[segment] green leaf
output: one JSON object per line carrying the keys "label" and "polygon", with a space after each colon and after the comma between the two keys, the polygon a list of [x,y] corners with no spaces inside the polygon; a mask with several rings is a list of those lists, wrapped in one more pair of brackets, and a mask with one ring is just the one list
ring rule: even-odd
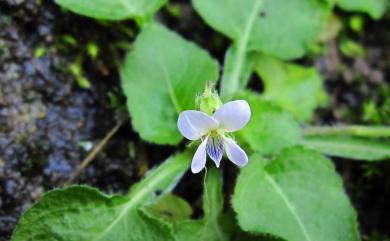
{"label": "green leaf", "polygon": [[341,179],[337,174],[331,161],[316,152],[299,147],[284,150],[275,160],[268,164],[261,156],[255,155],[251,157],[248,165],[242,169],[237,182],[233,198],[233,207],[237,214],[239,225],[246,231],[257,233],[269,233],[291,241],[356,241],[360,239],[357,228],[356,214],[344,191]]}
{"label": "green leaf", "polygon": [[341,136],[309,136],[305,137],[303,142],[307,147],[311,148],[328,155],[341,157],[358,160],[375,161],[390,159],[390,141],[381,141],[377,140],[353,137]]}
{"label": "green leaf", "polygon": [[186,220],[190,218],[193,212],[192,208],[188,202],[180,197],[172,194],[168,193],[163,195],[156,200],[156,202],[144,208],[144,212],[149,215],[163,219],[169,223]]}
{"label": "green leaf", "polygon": [[143,29],[141,33],[138,37],[134,45],[134,49],[127,55],[125,63],[121,71],[122,84],[124,92],[127,97],[127,103],[128,109],[132,118],[132,124],[134,128],[144,140],[159,144],[177,144],[182,138],[177,129],[176,123],[178,115],[181,111],[189,109],[195,109],[195,102],[196,94],[203,92],[206,81],[216,80],[218,75],[218,64],[203,50],[160,25],[154,24]]}
{"label": "green leaf", "polygon": [[156,199],[156,192],[168,192],[175,186],[178,180],[188,168],[191,155],[187,152],[169,159],[156,169],[151,172],[146,178],[132,188],[129,194],[125,196],[112,196],[104,195],[96,189],[84,186],[73,186],[48,192],[31,208],[21,217],[12,237],[12,241],[38,240],[43,241],[55,240],[78,241],[82,240],[105,241],[116,241],[120,240],[133,241],[172,240],[172,230],[166,225],[142,214],[138,209]]}
{"label": "green leaf", "polygon": [[208,240],[202,239],[202,237],[204,229],[204,222],[201,220],[188,220],[181,222],[177,223],[174,228],[175,238],[178,241],[215,241],[213,240]]}
{"label": "green leaf", "polygon": [[353,58],[360,57],[364,57],[366,54],[365,49],[359,43],[354,41],[350,39],[345,39],[340,42],[340,46],[339,47],[342,54],[348,57]]}
{"label": "green leaf", "polygon": [[343,27],[343,23],[339,17],[335,14],[334,13],[329,15],[324,26],[323,27],[321,31],[317,36],[317,43],[326,43],[336,38],[339,34]]}
{"label": "green leaf", "polygon": [[384,14],[385,13],[388,2],[387,0],[336,0],[337,4],[344,10],[349,11],[354,11],[363,12],[368,14],[374,19],[380,19]]}
{"label": "green leaf", "polygon": [[263,81],[264,83],[264,94],[266,98],[276,102],[277,103],[286,110],[294,114],[297,119],[301,121],[309,120],[312,118],[313,112],[317,107],[325,102],[327,98],[326,93],[323,87],[323,82],[321,77],[315,67],[306,67],[294,64],[283,63],[283,62],[274,58],[262,55],[259,54],[256,65],[256,71]]}
{"label": "green leaf", "polygon": [[215,29],[232,39],[233,43],[225,58],[225,68],[221,84],[221,95],[225,98],[230,96],[245,86],[248,77],[251,72],[249,55],[251,51],[257,51],[284,59],[293,59],[301,57],[304,55],[308,47],[313,41],[321,30],[330,8],[330,4],[324,1],[291,0],[287,1],[283,0],[197,0],[192,0],[193,4],[196,10],[207,23]]}
{"label": "green leaf", "polygon": [[251,108],[252,113],[250,122],[243,129],[236,133],[236,137],[248,143],[251,148],[263,154],[269,155],[278,153],[283,148],[298,144],[301,140],[300,129],[298,124],[290,113],[284,112],[281,108],[266,100],[257,94],[250,92],[245,92],[237,97],[247,100]]}
{"label": "green leaf", "polygon": [[207,170],[207,176],[205,180],[205,186],[203,198],[203,203],[204,217],[199,220],[186,220],[174,223],[174,231],[176,240],[181,241],[228,241],[228,234],[224,232],[223,228],[220,223],[222,215],[223,204],[222,179],[221,171],[213,166],[212,168]]}
{"label": "green leaf", "polygon": [[229,236],[229,240],[232,241],[284,241],[284,240],[277,238],[279,237],[272,236],[269,234],[258,234],[246,232],[243,231],[239,226],[236,219],[236,215],[232,209],[229,209],[229,211],[221,217],[221,225],[225,231]]}
{"label": "green leaf", "polygon": [[[178,223],[175,227],[175,237],[177,241],[219,241],[223,240],[236,241],[281,241],[283,240],[271,236],[267,234],[256,234],[245,232],[240,229],[235,222],[234,216],[230,214],[221,216],[220,221],[221,225],[228,225],[230,227],[222,226],[224,233],[223,235],[227,235],[226,239],[218,239],[217,237],[204,234],[205,230],[204,226],[205,224],[203,220],[189,220],[182,222]],[[232,222],[232,224],[228,224],[227,222]]]}
{"label": "green leaf", "polygon": [[54,0],[57,4],[69,10],[78,14],[98,19],[111,20],[116,20],[135,19],[138,23],[142,23],[143,21],[148,20],[152,17],[157,10],[167,2],[167,0],[100,0]]}
{"label": "green leaf", "polygon": [[271,55],[285,59],[290,59],[303,56],[307,47],[314,39],[320,31],[326,16],[329,12],[329,3],[322,1],[292,0],[287,1],[283,0],[216,0],[212,1],[206,0],[193,0],[193,4],[196,10],[207,23],[214,28],[229,37],[237,44],[239,51],[246,52],[252,50],[260,51]]}
{"label": "green leaf", "polygon": [[[205,180],[205,189],[203,199],[204,218],[197,220],[189,219],[189,214],[186,220],[179,218],[171,218],[179,215],[174,215],[174,213],[181,212],[179,205],[173,204],[169,205],[169,204],[162,205],[168,207],[162,211],[160,206],[160,211],[154,212],[156,211],[150,212],[149,207],[144,209],[150,217],[163,222],[171,227],[173,227],[175,239],[179,241],[228,241],[228,235],[220,224],[223,206],[222,181],[222,176],[220,170],[214,167],[207,170],[207,177]],[[158,202],[152,205],[158,207],[160,202]],[[167,212],[169,214],[170,218],[165,217]]]}
{"label": "green leaf", "polygon": [[[153,224],[153,221],[141,216],[135,207],[128,208],[127,204],[132,202],[128,198],[117,196],[108,196],[103,194],[96,189],[84,186],[73,186],[62,189],[60,189],[49,192],[39,200],[39,202],[25,214],[19,222],[18,226],[13,235],[12,241],[41,240],[65,240],[69,241],[90,240],[101,241],[128,240],[160,240],[159,237],[163,237],[168,240],[172,240],[169,228],[157,224]],[[148,233],[143,231],[148,229]]]}

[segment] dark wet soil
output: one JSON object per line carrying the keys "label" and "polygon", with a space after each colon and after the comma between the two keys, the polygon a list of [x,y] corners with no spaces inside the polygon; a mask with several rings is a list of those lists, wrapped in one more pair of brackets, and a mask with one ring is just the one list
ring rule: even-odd
{"label": "dark wet soil", "polygon": [[[137,30],[132,23],[100,23],[62,11],[50,1],[41,1],[29,0],[25,1],[9,0],[0,2],[0,240],[7,240],[13,229],[21,213],[46,191],[59,186],[70,177],[91,148],[95,145],[122,119],[128,115],[123,111],[124,98],[121,93],[117,69],[123,55]],[[152,165],[148,160],[162,160],[173,151],[169,148],[157,147],[141,142],[127,121],[105,148],[79,177],[76,182],[91,184],[107,192],[125,192],[130,185]],[[79,86],[74,75],[69,70],[71,65],[80,61],[85,77],[91,81],[91,89],[84,89]],[[100,53],[95,60],[89,57],[85,47],[92,42],[98,46]]]}
{"label": "dark wet soil", "polygon": [[[89,152],[118,122],[127,116],[124,106],[124,97],[121,92],[117,70],[125,53],[139,29],[131,22],[99,22],[63,11],[50,0],[0,0],[0,241],[8,239],[21,213],[46,191],[59,186],[66,181]],[[344,30],[346,35],[362,44],[367,52],[367,57],[345,58],[338,49],[338,40],[330,41],[327,53],[313,61],[326,78],[326,86],[330,94],[330,105],[317,111],[316,124],[350,123],[390,124],[390,101],[386,97],[390,95],[388,78],[390,69],[390,31],[385,31],[390,22],[389,16],[379,22],[367,21],[363,35]],[[92,185],[106,192],[123,192],[148,169],[174,152],[173,148],[144,143],[132,130],[128,120],[76,181]],[[387,174],[390,170],[390,163],[359,163],[348,160],[334,159],[345,181],[347,189],[359,214],[360,228],[367,241],[382,240],[390,237],[390,223],[387,216],[390,212],[390,179]],[[162,10],[158,18],[172,29],[206,49],[222,63],[229,40],[207,27],[186,1],[174,1],[169,7]],[[202,178],[186,175],[175,191],[192,203],[199,204]],[[83,76],[91,82],[91,89],[82,88],[70,67],[79,62]],[[366,102],[371,102],[380,109],[380,117],[376,118],[366,114],[363,107]],[[92,43],[99,48],[98,57],[92,57],[87,47]],[[236,173],[228,168],[225,173],[230,181]],[[261,90],[255,77],[250,85]],[[232,190],[232,184],[227,183],[225,189]],[[182,14],[176,15],[177,9]]]}

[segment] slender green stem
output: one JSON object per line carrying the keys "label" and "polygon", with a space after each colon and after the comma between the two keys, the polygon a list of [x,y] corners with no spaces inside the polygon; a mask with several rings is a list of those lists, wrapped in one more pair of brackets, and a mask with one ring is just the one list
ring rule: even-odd
{"label": "slender green stem", "polygon": [[211,167],[210,171],[206,169],[204,180],[204,186],[203,207],[205,224],[201,239],[199,240],[208,240],[211,238],[208,236],[211,232],[215,234],[215,240],[221,241],[225,241],[226,239],[220,227],[219,218],[222,212],[223,205],[222,184],[222,176],[220,171],[215,167]]}
{"label": "slender green stem", "polygon": [[246,55],[251,32],[263,1],[261,0],[257,0],[248,16],[248,17],[242,37],[237,41],[237,52],[234,58],[235,58],[234,62],[235,62],[231,75],[226,82],[221,84],[221,94],[223,97],[228,96],[234,93],[238,90],[240,86],[239,84],[240,74],[244,68]]}
{"label": "slender green stem", "polygon": [[386,137],[390,137],[390,127],[384,126],[367,126],[353,125],[351,126],[338,126],[316,127],[307,127],[302,129],[302,134],[305,136],[310,136],[331,135],[348,135],[362,137],[373,138]]}

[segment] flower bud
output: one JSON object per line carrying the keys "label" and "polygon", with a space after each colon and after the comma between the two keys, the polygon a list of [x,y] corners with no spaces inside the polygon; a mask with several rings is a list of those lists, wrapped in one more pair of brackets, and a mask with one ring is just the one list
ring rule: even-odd
{"label": "flower bud", "polygon": [[202,95],[198,96],[196,101],[200,111],[204,112],[210,115],[212,115],[216,109],[217,110],[222,104],[222,101],[221,101],[213,83],[211,82],[207,82],[206,85],[204,93]]}

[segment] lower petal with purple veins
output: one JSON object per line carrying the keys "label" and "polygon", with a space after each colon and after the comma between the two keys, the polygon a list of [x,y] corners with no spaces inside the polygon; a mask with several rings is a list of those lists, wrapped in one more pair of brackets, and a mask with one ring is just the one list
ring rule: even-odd
{"label": "lower petal with purple veins", "polygon": [[224,150],[224,146],[223,139],[220,135],[209,136],[207,143],[206,150],[211,159],[215,162],[216,166],[219,167],[223,154]]}

